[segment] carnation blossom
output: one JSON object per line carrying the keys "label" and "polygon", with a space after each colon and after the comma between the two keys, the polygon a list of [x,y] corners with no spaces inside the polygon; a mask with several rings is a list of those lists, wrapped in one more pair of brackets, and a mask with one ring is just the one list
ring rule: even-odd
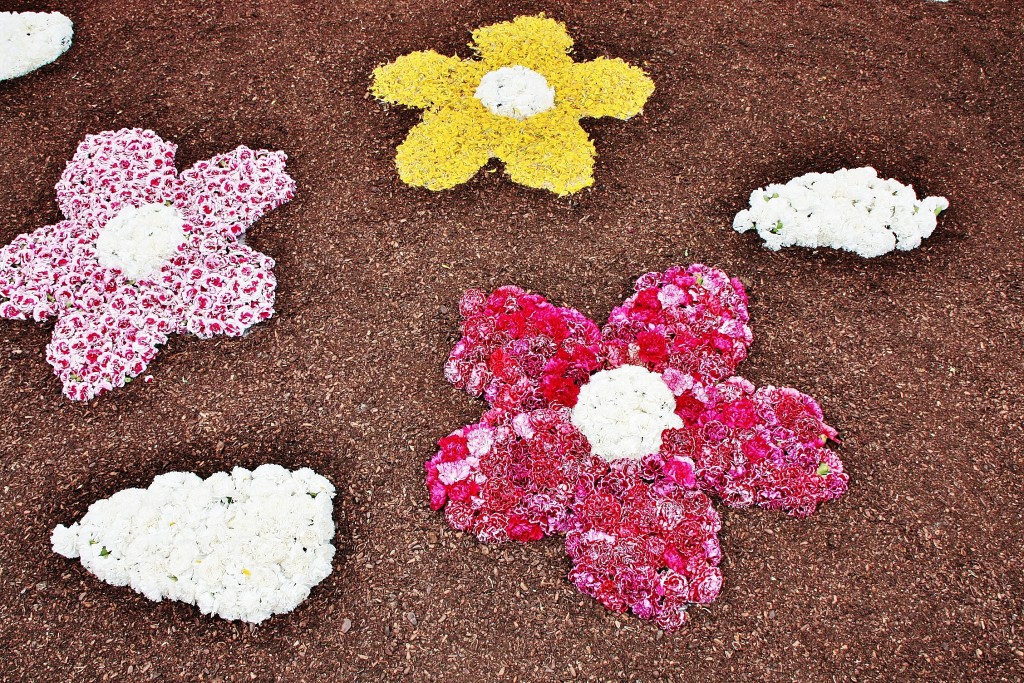
{"label": "carnation blossom", "polygon": [[35,12],[0,12],[0,81],[20,77],[54,61],[70,48],[73,35],[73,24],[69,18],[58,12],[41,13]]}
{"label": "carnation blossom", "polygon": [[20,236],[0,250],[0,316],[12,319],[57,320],[46,354],[70,399],[84,401],[121,385],[143,372],[170,334],[192,333],[204,339],[219,334],[238,336],[272,315],[276,284],[273,259],[242,244],[243,232],[265,213],[292,199],[295,184],[285,171],[286,156],[282,152],[254,151],[244,146],[198,163],[179,175],[174,166],[175,146],[147,130],[126,129],[87,136],[56,185],[58,203],[67,220]]}
{"label": "carnation blossom", "polygon": [[252,471],[236,466],[231,473],[219,472],[205,479],[184,471],[158,475],[147,489],[129,488],[92,504],[81,520],[68,527],[58,524],[51,536],[53,551],[67,558],[79,558],[84,567],[103,581],[116,586],[127,585],[157,603],[165,598],[197,605],[204,614],[258,623],[275,614],[290,612],[309,596],[310,589],[332,572],[334,524],[332,517],[334,488],[329,481],[306,467],[292,472],[278,465],[265,464]]}
{"label": "carnation blossom", "polygon": [[734,229],[741,233],[755,228],[768,248],[774,250],[793,245],[811,248],[828,247],[852,251],[866,258],[882,255],[895,249],[908,250],[918,247],[923,239],[931,235],[937,224],[937,215],[949,207],[947,198],[936,196],[918,200],[912,187],[891,179],[881,179],[872,167],[841,169],[833,173],[808,173],[784,184],[772,184],[751,193],[750,208],[739,211],[734,220]]}
{"label": "carnation blossom", "polygon": [[612,312],[603,330],[574,309],[556,307],[540,296],[508,285],[489,295],[471,289],[461,299],[462,335],[445,366],[446,379],[492,405],[480,421],[441,439],[439,453],[425,464],[431,507],[444,510],[450,524],[487,542],[528,541],[563,532],[574,566],[570,578],[579,589],[615,611],[628,611],[670,630],[682,625],[689,604],[713,602],[721,589],[719,522],[711,497],[734,507],[760,506],[803,517],[844,492],[848,483],[841,460],[824,444],[836,436],[813,399],[791,388],[756,387],[734,373],[752,341],[744,286],[718,270],[699,264],[641,276],[631,297]]}

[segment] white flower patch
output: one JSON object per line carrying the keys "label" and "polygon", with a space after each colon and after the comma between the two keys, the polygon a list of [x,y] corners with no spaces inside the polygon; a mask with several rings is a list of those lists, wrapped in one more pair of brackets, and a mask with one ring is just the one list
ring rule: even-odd
{"label": "white flower patch", "polygon": [[581,387],[577,405],[572,409],[571,421],[587,438],[594,452],[609,461],[619,458],[637,459],[660,450],[663,430],[682,428],[683,422],[675,412],[675,397],[661,376],[639,366],[625,365],[618,368],[597,372]]}
{"label": "white flower patch", "polygon": [[103,267],[119,269],[129,280],[138,280],[159,272],[163,265],[171,259],[185,239],[183,228],[184,219],[181,213],[174,208],[161,203],[155,203],[137,207],[126,205],[101,229],[95,245],[97,259]]}
{"label": "white flower patch", "polygon": [[549,86],[544,76],[526,67],[516,65],[509,67],[503,67],[489,72],[483,76],[475,92],[475,96],[492,114],[523,120],[554,107],[555,89]]}
{"label": "white flower patch", "polygon": [[173,472],[157,476],[148,489],[129,488],[92,504],[82,519],[68,527],[58,525],[50,537],[54,552],[69,558],[80,557],[84,567],[103,581],[118,586],[128,585],[152,600],[170,599],[197,605],[203,613],[255,623],[296,608],[308,595],[311,588],[332,572],[334,524],[332,517],[334,488],[329,481],[306,467],[293,472],[269,463],[250,471],[236,466],[231,473],[219,472],[204,480],[192,473]]}
{"label": "white flower patch", "polygon": [[69,18],[57,12],[46,13],[28,12],[0,12],[0,81],[20,77],[56,60],[72,45],[73,25]]}
{"label": "white flower patch", "polygon": [[866,258],[882,255],[894,249],[909,250],[919,246],[922,239],[931,235],[936,226],[938,214],[950,205],[945,197],[928,197],[919,201],[911,185],[904,185],[893,179],[881,179],[872,167],[854,169],[841,169],[833,173],[808,173],[784,184],[772,184],[751,194],[750,207],[737,213],[733,226],[739,233],[755,228],[768,248],[774,250],[793,245],[812,248],[827,247],[852,251]]}

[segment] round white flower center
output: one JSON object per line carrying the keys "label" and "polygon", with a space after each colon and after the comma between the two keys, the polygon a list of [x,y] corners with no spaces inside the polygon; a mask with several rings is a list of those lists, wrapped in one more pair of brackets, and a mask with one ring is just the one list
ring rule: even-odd
{"label": "round white flower center", "polygon": [[503,67],[489,72],[483,76],[474,96],[493,114],[522,120],[534,115],[548,110],[554,107],[555,90],[542,75],[526,67],[517,65],[509,67]]}
{"label": "round white flower center", "polygon": [[185,239],[183,215],[174,208],[161,203],[153,203],[140,207],[126,206],[103,227],[95,244],[96,257],[103,267],[119,269],[128,279],[137,280],[158,273],[163,265],[171,259]]}
{"label": "round white flower center", "polygon": [[609,461],[621,458],[637,459],[660,450],[662,443],[662,432],[667,429],[682,428],[683,422],[675,412],[675,397],[660,375],[639,366],[626,365],[615,369],[598,372],[591,377],[589,383],[581,387],[578,401],[572,412],[571,421],[588,439],[594,453]]}

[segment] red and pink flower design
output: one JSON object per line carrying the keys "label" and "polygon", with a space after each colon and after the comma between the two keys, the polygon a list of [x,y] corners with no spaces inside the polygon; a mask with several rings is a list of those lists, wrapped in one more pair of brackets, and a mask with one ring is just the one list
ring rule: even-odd
{"label": "red and pink flower design", "polygon": [[721,271],[700,264],[642,276],[636,283],[636,292],[612,312],[603,330],[574,309],[554,306],[542,297],[508,285],[488,295],[470,290],[461,298],[462,334],[446,365],[446,379],[474,396],[483,395],[491,406],[479,423],[463,427],[439,442],[439,453],[425,464],[432,508],[444,508],[450,524],[486,542],[528,541],[563,532],[574,567],[569,577],[579,589],[618,613],[628,610],[669,630],[680,627],[691,603],[712,603],[721,589],[719,521],[711,496],[733,507],[759,506],[803,517],[846,491],[848,478],[839,459],[825,444],[836,436],[813,399],[791,388],[756,387],[734,373],[752,343],[744,286]]}
{"label": "red and pink flower design", "polygon": [[[89,399],[123,384],[143,372],[171,333],[192,333],[204,339],[217,334],[239,336],[254,324],[272,316],[275,293],[274,260],[240,243],[243,232],[264,214],[293,198],[295,183],[285,171],[286,154],[243,147],[200,162],[180,174],[175,169],[175,145],[146,130],[126,129],[87,136],[66,168],[56,188],[58,203],[67,220],[20,236],[0,251],[0,316],[12,319],[57,320],[46,356],[63,383],[65,396],[74,400]],[[117,224],[119,237],[112,257],[97,250],[97,242],[104,230]],[[156,258],[156,266],[142,275],[113,264]],[[171,226],[141,224],[124,226],[141,215],[140,208]],[[161,238],[170,246],[167,254],[150,253],[158,248],[144,242]]]}

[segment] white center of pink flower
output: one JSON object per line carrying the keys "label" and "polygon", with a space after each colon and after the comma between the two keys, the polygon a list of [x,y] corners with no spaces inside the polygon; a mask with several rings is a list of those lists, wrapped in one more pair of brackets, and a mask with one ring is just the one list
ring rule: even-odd
{"label": "white center of pink flower", "polygon": [[138,207],[125,206],[101,229],[95,247],[97,260],[104,267],[120,270],[129,280],[138,280],[155,274],[171,259],[185,240],[183,215],[173,207],[159,202]]}
{"label": "white center of pink flower", "polygon": [[618,368],[598,372],[591,377],[589,383],[581,387],[577,405],[572,409],[571,421],[588,439],[594,453],[609,461],[621,458],[637,459],[660,450],[662,443],[662,432],[667,429],[682,428],[683,422],[675,412],[675,397],[660,375],[639,366],[625,365]]}
{"label": "white center of pink flower", "polygon": [[503,67],[489,72],[483,76],[475,92],[475,97],[493,114],[522,120],[534,115],[548,110],[554,107],[555,90],[548,83],[543,75],[526,67],[516,65],[508,67]]}

